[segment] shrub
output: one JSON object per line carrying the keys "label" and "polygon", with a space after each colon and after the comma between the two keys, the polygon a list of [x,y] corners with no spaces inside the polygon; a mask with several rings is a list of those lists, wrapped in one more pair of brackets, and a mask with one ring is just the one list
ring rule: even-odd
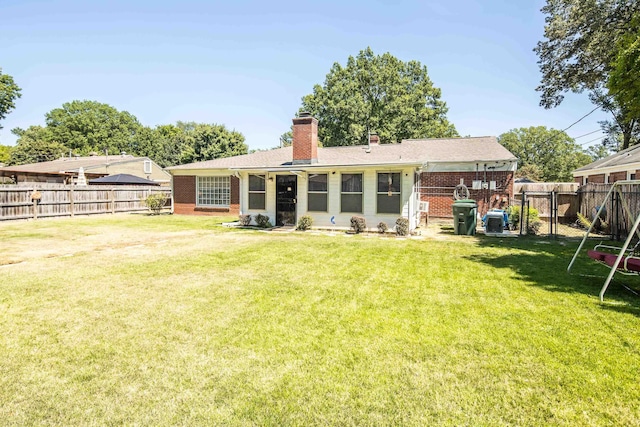
{"label": "shrub", "polygon": [[401,217],[396,220],[396,234],[399,236],[405,236],[409,235],[409,219],[407,218]]}
{"label": "shrub", "polygon": [[160,213],[166,204],[167,200],[167,197],[165,193],[154,193],[156,194],[151,194],[145,199],[145,203],[146,207],[150,210],[153,215],[156,215]]}
{"label": "shrub", "polygon": [[254,219],[258,227],[264,228],[268,228],[272,227],[272,225],[270,221],[268,216],[260,214],[254,215]]}
{"label": "shrub", "polygon": [[239,216],[239,221],[242,226],[249,226],[251,222],[251,215],[248,214],[244,214]]}
{"label": "shrub", "polygon": [[356,233],[360,233],[364,231],[366,231],[366,221],[364,217],[357,216],[353,216],[350,221],[351,225],[351,229]]}
{"label": "shrub", "polygon": [[297,229],[303,231],[309,230],[311,227],[313,223],[313,221],[312,217],[308,215],[304,215],[298,220]]}
{"label": "shrub", "polygon": [[388,227],[386,223],[384,222],[380,222],[377,226],[379,233],[383,234],[388,231]]}

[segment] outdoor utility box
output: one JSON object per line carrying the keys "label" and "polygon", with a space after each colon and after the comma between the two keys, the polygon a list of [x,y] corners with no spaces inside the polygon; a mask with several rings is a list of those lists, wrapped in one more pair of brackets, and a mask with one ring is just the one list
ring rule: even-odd
{"label": "outdoor utility box", "polygon": [[490,233],[502,233],[505,227],[505,215],[504,211],[500,210],[493,210],[488,212],[487,212],[484,218],[485,226],[485,232]]}
{"label": "outdoor utility box", "polygon": [[475,235],[476,231],[477,202],[469,199],[459,200],[454,202],[452,206],[453,210],[454,224],[454,234],[459,235]]}

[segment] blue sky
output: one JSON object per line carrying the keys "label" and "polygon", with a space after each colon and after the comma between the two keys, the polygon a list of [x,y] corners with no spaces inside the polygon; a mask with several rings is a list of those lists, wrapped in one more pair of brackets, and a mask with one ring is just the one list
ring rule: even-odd
{"label": "blue sky", "polygon": [[[14,111],[1,123],[0,144],[15,144],[11,128],[43,124],[45,113],[75,99],[96,100],[130,112],[147,126],[174,123],[179,120],[223,124],[244,134],[251,149],[275,147],[281,134],[287,131],[304,95],[311,93],[315,84],[322,84],[334,61],[343,64],[369,45],[377,55],[387,51],[404,61],[417,60],[426,66],[434,85],[442,89],[442,98],[449,107],[448,117],[462,136],[498,135],[514,128],[542,125],[562,130],[593,109],[585,95],[568,95],[561,106],[548,111],[539,106],[539,95],[535,90],[540,78],[533,47],[543,36],[544,18],[540,10],[545,1],[491,1],[451,0],[382,2],[378,1],[269,2],[257,1],[61,1],[1,0],[2,28],[0,35],[0,67],[4,73],[12,75],[23,91]],[[600,128],[596,121],[610,118],[599,110],[566,132],[574,138]],[[587,146],[598,142],[599,132],[575,141]]]}

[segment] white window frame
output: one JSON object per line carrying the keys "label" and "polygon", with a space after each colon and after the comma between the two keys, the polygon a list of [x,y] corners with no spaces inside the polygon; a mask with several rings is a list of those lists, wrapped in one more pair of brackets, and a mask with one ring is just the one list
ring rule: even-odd
{"label": "white window frame", "polygon": [[[265,211],[267,204],[267,174],[249,174],[249,177],[247,181],[247,192],[248,196],[247,205],[249,210],[254,211]],[[250,199],[251,194],[264,194],[264,206],[261,208],[250,207],[251,203]],[[256,177],[264,182],[264,190],[251,190],[251,185],[250,181],[252,176]]]}
{"label": "white window frame", "polygon": [[144,160],[143,169],[144,167],[144,173],[147,174],[151,174],[152,172],[152,164],[151,160]]}
{"label": "white window frame", "polygon": [[[402,171],[376,171],[376,213],[380,215],[388,215],[401,214],[402,210]],[[399,196],[399,211],[391,213],[383,213],[379,212],[379,206],[378,200],[379,196],[384,195],[389,195],[389,191],[383,192],[379,191],[378,186],[378,179],[380,174],[399,174],[399,191],[395,191],[391,192],[391,196]]]}
{"label": "white window frame", "polygon": [[[228,208],[230,205],[231,193],[230,176],[198,176],[196,180],[196,206],[209,207],[221,207]],[[204,191],[209,191],[212,192],[205,197]],[[209,202],[215,202],[217,201],[221,203],[206,203]],[[205,186],[209,185],[209,188],[203,188]],[[218,190],[219,196],[215,195]]]}
{"label": "white window frame", "polygon": [[[363,172],[359,172],[349,172],[341,173],[340,182],[340,213],[347,213],[362,214],[364,211],[364,182],[365,176]],[[361,192],[347,192],[343,191],[342,186],[343,182],[341,177],[345,175],[360,175],[361,179]],[[342,195],[356,195],[359,194],[361,198],[361,211],[344,211],[343,206]]]}
{"label": "white window frame", "polygon": [[[308,190],[308,195],[315,194],[320,194],[325,195],[327,208],[323,211],[317,211],[309,209],[309,203],[307,200],[307,210],[310,212],[328,212],[329,204],[329,174],[327,173],[319,173],[316,175],[324,175],[326,178],[326,190],[324,191],[316,191]],[[312,179],[308,177],[307,181],[308,183]],[[308,197],[308,201],[310,199],[309,195]]]}

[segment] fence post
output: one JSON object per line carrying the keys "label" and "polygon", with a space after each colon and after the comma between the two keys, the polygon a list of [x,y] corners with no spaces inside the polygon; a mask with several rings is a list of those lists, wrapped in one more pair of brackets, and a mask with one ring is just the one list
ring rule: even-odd
{"label": "fence post", "polygon": [[74,217],[74,190],[73,185],[71,185],[69,191],[69,204],[70,216],[73,217]]}
{"label": "fence post", "polygon": [[115,192],[114,188],[111,188],[110,192],[111,204],[111,213],[114,214],[115,214]]}

